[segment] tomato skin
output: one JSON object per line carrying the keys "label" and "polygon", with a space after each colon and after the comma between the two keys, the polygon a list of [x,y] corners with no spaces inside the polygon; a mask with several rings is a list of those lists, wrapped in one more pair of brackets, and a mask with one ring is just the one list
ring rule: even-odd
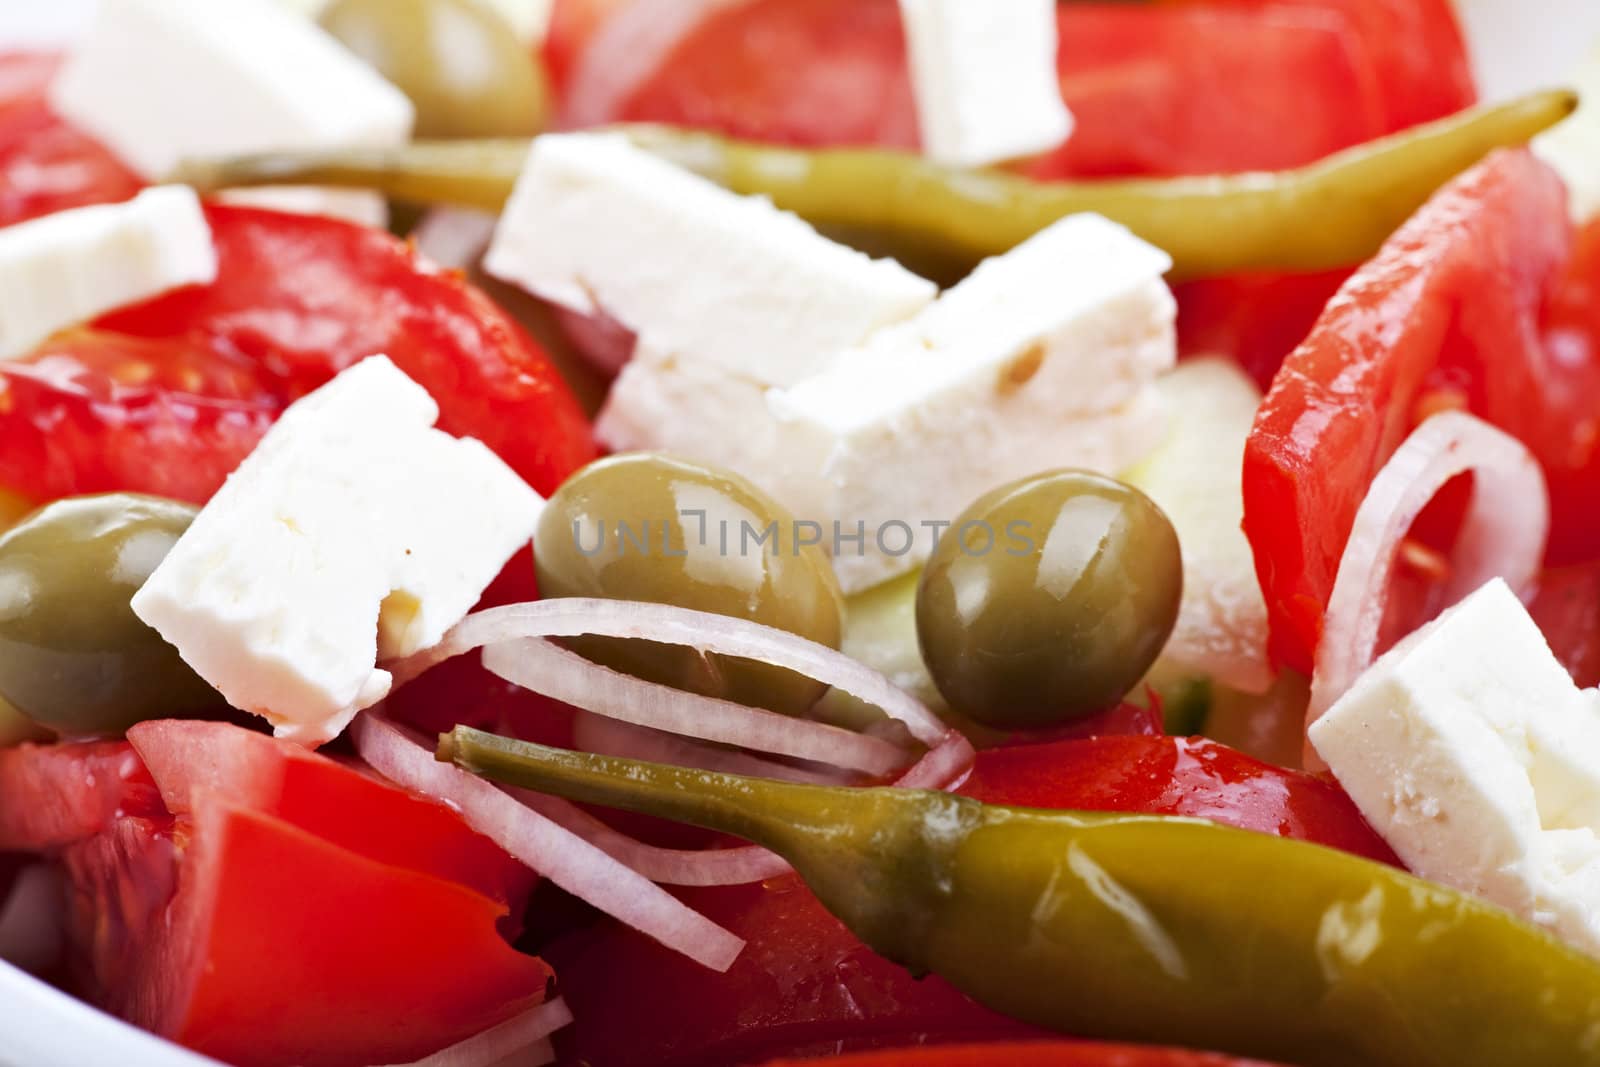
{"label": "tomato skin", "polygon": [[1239,828],[1315,842],[1398,867],[1394,853],[1368,825],[1342,790],[1328,779],[1275,767],[1203,737],[1100,736],[1092,739],[1010,747],[982,752],[972,774],[958,792],[991,803],[1031,807],[1178,815],[1205,818]]}
{"label": "tomato skin", "polygon": [[1180,359],[1221,354],[1231,357],[1265,392],[1287,356],[1304,340],[1329,301],[1353,271],[1343,268],[1328,272],[1300,275],[1251,274],[1194,280],[1172,286],[1179,307],[1177,324]]}
{"label": "tomato skin", "polygon": [[223,723],[166,720],[142,723],[129,730],[127,738],[159,787],[166,809],[176,815],[193,815],[196,796],[210,795],[276,819],[337,846],[381,863],[462,884],[502,904],[520,904],[534,884],[531,872],[486,838],[464,831],[460,817],[446,807],[395,788],[365,771],[310,751],[297,744]]}
{"label": "tomato skin", "polygon": [[[1165,10],[1137,5],[1071,4],[1059,8],[1061,90],[1077,121],[1071,140],[1023,168],[1040,177],[1183,174],[1294,166],[1386,132],[1381,88],[1365,43],[1341,14],[1298,10],[1251,12],[1216,6]],[[748,139],[800,145],[863,144],[914,150],[920,142],[899,11],[893,0],[755,0],[712,15],[684,40],[618,109],[617,120],[661,122],[712,129]],[[559,85],[599,21],[592,3],[556,4],[560,44],[552,47]]]}
{"label": "tomato skin", "polygon": [[[1557,361],[1543,344],[1540,316],[1570,255],[1571,237],[1564,187],[1556,174],[1525,150],[1496,153],[1442,190],[1343,286],[1306,340],[1286,360],[1261,406],[1246,447],[1243,478],[1245,530],[1252,546],[1272,625],[1272,652],[1278,660],[1307,673],[1321,632],[1322,616],[1357,509],[1374,476],[1414,426],[1443,399],[1470,409],[1525,442],[1551,473],[1554,487],[1570,469],[1573,426],[1593,425],[1593,385],[1600,383],[1596,362]],[[1554,522],[1565,527],[1576,501],[1568,494],[1553,494]]]}
{"label": "tomato skin", "polygon": [[[832,1067],[990,1067],[1005,1063],[1011,1067],[1270,1067],[1259,1061],[1181,1049],[1056,1040],[1048,1041],[996,1043],[916,1049],[901,1049],[845,1055],[830,1061]],[[764,1067],[798,1067],[813,1060],[772,1060]]]}
{"label": "tomato skin", "polygon": [[254,363],[286,402],[298,398],[368,355],[382,353],[429,391],[440,406],[440,429],[482,440],[541,493],[549,494],[566,476],[596,455],[586,418],[547,357],[519,326],[456,271],[441,270],[419,258],[410,246],[378,231],[332,219],[213,204],[205,208],[218,252],[219,270],[215,284],[185,289],[101,319],[100,328],[137,337],[189,340],[221,355],[239,354]]}
{"label": "tomato skin", "polygon": [[[578,1021],[556,1039],[564,1058],[605,1065],[650,1062],[668,1065],[759,1061],[762,1057],[820,1055],[864,1049],[1051,1036],[983,1008],[935,976],[917,981],[858,942],[793,875],[758,885],[679,891],[684,900],[748,941],[747,949],[724,976],[708,971],[609,921],[565,935],[544,948]],[[1392,863],[1394,859],[1335,785],[1321,778],[1271,767],[1208,740],[1129,735],[1016,746],[979,752],[973,775],[959,792],[985,800],[1043,807],[1195,815],[1250,829],[1312,840]],[[607,1026],[607,1012],[620,1002],[630,1005],[630,1026]]]}
{"label": "tomato skin", "polygon": [[145,183],[103,146],[56,116],[47,103],[47,89],[59,65],[59,56],[31,53],[0,53],[0,227],[69,208],[120,201],[133,197]]}
{"label": "tomato skin", "polygon": [[1393,131],[1447,116],[1472,105],[1476,100],[1476,89],[1464,38],[1452,0],[1161,0],[1166,3],[1212,8],[1227,7],[1262,13],[1296,10],[1341,16],[1353,28],[1369,50],[1380,89],[1384,126]]}

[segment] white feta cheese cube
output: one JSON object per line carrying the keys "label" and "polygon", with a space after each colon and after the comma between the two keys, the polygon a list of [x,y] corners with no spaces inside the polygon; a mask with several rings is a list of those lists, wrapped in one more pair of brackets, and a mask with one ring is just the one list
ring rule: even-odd
{"label": "white feta cheese cube", "polygon": [[1057,29],[1055,0],[900,0],[924,152],[937,161],[958,166],[982,166],[1053,149],[1069,137],[1074,123],[1061,95],[1057,66]]}
{"label": "white feta cheese cube", "polygon": [[466,614],[508,559],[531,538],[543,500],[480,441],[456,438],[432,428],[439,412],[431,397],[383,356],[366,359],[292,406],[209,502],[132,601],[135,613],[177,647],[184,660],[237,707],[267,717],[279,735],[314,744],[336,737],[356,712],[386,695],[391,676],[375,664],[430,646]]}
{"label": "white feta cheese cube", "polygon": [[1600,952],[1600,715],[1591,694],[1580,694],[1514,593],[1497,578],[1381,657],[1309,731],[1311,743],[1376,830],[1416,874],[1486,898],[1542,926],[1579,948]]}
{"label": "white feta cheese cube", "polygon": [[484,261],[488,272],[580,314],[602,310],[640,336],[640,347],[665,357],[708,364],[763,385],[790,385],[821,369],[839,352],[865,340],[875,329],[908,318],[934,298],[937,287],[890,260],[876,260],[820,236],[803,221],[757,198],[739,196],[637,148],[619,134],[544,135],[536,140]]}
{"label": "white feta cheese cube", "polygon": [[[786,471],[805,466],[816,474],[809,484],[780,485],[758,478],[802,515],[876,526],[894,520],[912,524],[951,519],[985,491],[1031,473],[1067,465],[1117,473],[1161,441],[1165,428],[1162,406],[1146,387],[1175,361],[1175,301],[1162,279],[1170,257],[1100,216],[1085,214],[1061,220],[1002,257],[992,258],[914,319],[876,334],[865,346],[841,356],[831,370],[767,397],[783,426],[779,453]],[[931,546],[920,538],[914,550],[897,557],[873,550],[834,558],[845,591],[859,590],[920,565]]]}
{"label": "white feta cheese cube", "polygon": [[13,358],[27,353],[56,331],[184,285],[209,283],[216,277],[217,261],[209,228],[196,195],[188,187],[164,186],[145,190],[128,202],[71,209],[0,229],[0,358]]}
{"label": "white feta cheese cube", "polygon": [[307,186],[260,186],[222,190],[215,197],[224,202],[290,213],[333,218],[376,229],[387,229],[389,216],[387,201],[381,194],[365,190]]}
{"label": "white feta cheese cube", "polygon": [[413,121],[413,107],[403,94],[317,26],[272,0],[102,0],[98,17],[82,42],[73,50],[52,87],[51,102],[60,113],[98,138],[145,176],[163,176],[181,159],[263,151],[401,143],[408,139]]}

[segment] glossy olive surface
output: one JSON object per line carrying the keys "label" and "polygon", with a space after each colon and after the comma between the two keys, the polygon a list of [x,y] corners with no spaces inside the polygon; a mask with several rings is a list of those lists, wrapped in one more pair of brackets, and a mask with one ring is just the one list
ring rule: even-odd
{"label": "glossy olive surface", "polygon": [[514,137],[535,135],[544,125],[548,103],[547,85],[536,59],[497,12],[475,0],[334,0],[319,18],[322,26],[404,92],[416,107],[416,138]]}
{"label": "glossy olive surface", "polygon": [[1096,474],[1068,470],[1040,474],[994,490],[971,505],[946,531],[922,575],[917,598],[917,638],[936,686],[955,710],[987,725],[1009,728],[1040,727],[1059,723],[1116,704],[1146,673],[1169,637],[1177,617],[1182,588],[1182,567],[1178,539],[1170,521],[1148,497],[1130,486]]}
{"label": "glossy olive surface", "polygon": [[[534,543],[539,586],[542,597],[594,597],[662,603],[756,621],[837,648],[842,632],[843,598],[829,561],[817,546],[797,544],[794,520],[782,507],[741,476],[661,454],[635,453],[602,459],[578,472],[550,498],[540,520]],[[569,644],[591,659],[630,674],[686,690],[792,714],[803,712],[822,695],[823,687],[809,679],[766,665],[648,642],[587,638]]]}
{"label": "glossy olive surface", "polygon": [[184,665],[176,650],[133,614],[129,601],[194,518],[194,507],[160,498],[117,494],[63,499],[37,511],[0,536],[0,696],[33,721],[66,736],[114,736],[143,719],[225,713],[227,706],[219,694]]}

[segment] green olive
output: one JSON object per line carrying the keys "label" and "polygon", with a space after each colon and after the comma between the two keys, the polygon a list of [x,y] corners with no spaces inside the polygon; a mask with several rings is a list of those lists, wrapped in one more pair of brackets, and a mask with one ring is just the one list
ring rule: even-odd
{"label": "green olive", "polygon": [[147,496],[115,494],[66,499],[43,507],[0,536],[0,696],[34,722],[66,736],[111,736],[144,719],[226,713],[223,697],[193,673],[170,644],[133,614],[129,601],[194,518],[193,506]]}
{"label": "green olive", "polygon": [[334,0],[319,17],[322,26],[407,95],[416,107],[416,138],[482,138],[532,136],[543,128],[548,104],[547,83],[537,59],[496,11],[475,0]]}
{"label": "green olive", "polygon": [[[752,620],[837,648],[842,632],[843,598],[827,556],[797,533],[795,521],[783,508],[741,476],[661,454],[636,453],[602,459],[577,473],[548,500],[534,539],[540,594],[547,597],[594,597],[662,603]],[[794,715],[807,710],[822,694],[822,685],[777,667],[649,642],[584,637],[569,644],[586,657],[626,673],[686,690]]]}
{"label": "green olive", "polygon": [[1143,493],[1118,481],[1088,472],[1066,470],[1040,474],[994,490],[971,505],[941,538],[918,586],[917,637],[934,682],[953,709],[985,725],[1006,728],[1044,727],[1114,705],[1144,676],[1166,642],[1176,621],[1183,584],[1178,538],[1167,516]]}

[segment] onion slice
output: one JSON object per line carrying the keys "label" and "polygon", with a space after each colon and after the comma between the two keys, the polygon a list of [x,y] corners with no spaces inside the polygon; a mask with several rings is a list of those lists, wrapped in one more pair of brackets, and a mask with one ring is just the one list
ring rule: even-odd
{"label": "onion slice", "polygon": [[769,760],[738,749],[715,747],[662,731],[638,726],[602,715],[579,711],[574,716],[573,739],[575,747],[596,754],[672,765],[708,771],[813,785],[838,786],[862,784],[861,776],[819,767],[798,766]]}
{"label": "onion slice", "polygon": [[785,860],[764,848],[752,845],[698,850],[682,850],[649,845],[613,828],[601,820],[565,800],[517,788],[508,788],[507,792],[544,817],[559,824],[653,882],[684,886],[719,886],[744,884],[781,876],[793,870]]}
{"label": "onion slice", "polygon": [[[508,628],[504,637],[486,645],[483,655],[483,666],[507,681],[585,710],[678,735],[821,762],[877,776],[886,774],[910,762],[907,752],[887,740],[832,726],[684,691],[610,670],[539,637],[514,637]],[[506,619],[509,628],[570,630],[559,623],[541,627],[542,620]],[[570,601],[548,601],[522,607],[566,604]]]}
{"label": "onion slice", "polygon": [[569,128],[581,128],[616,121],[620,108],[654,74],[682,40],[715,13],[741,5],[749,0],[632,0],[607,19],[583,51],[565,94],[563,125]]}
{"label": "onion slice", "polygon": [[743,948],[744,941],[689,908],[643,876],[570,831],[525,806],[493,784],[436,759],[433,751],[397,726],[368,712],[357,716],[350,730],[358,753],[368,764],[397,784],[444,802],[459,812],[473,829],[494,841],[516,859],[596,907],[713,970],[725,971]]}
{"label": "onion slice", "polygon": [[553,1051],[548,1042],[549,1034],[573,1022],[572,1012],[560,997],[543,1003],[455,1044],[414,1062],[405,1067],[493,1067],[517,1054],[518,1062],[532,1067],[553,1061]]}
{"label": "onion slice", "polygon": [[[1549,528],[1549,496],[1539,463],[1520,442],[1469,413],[1450,411],[1431,416],[1412,432],[1378,474],[1358,510],[1326,610],[1323,633],[1317,649],[1307,726],[1321,716],[1374,660],[1396,555],[1415,519],[1446,483],[1464,472],[1474,474],[1473,495],[1454,549],[1452,573],[1445,590],[1447,604],[1455,603],[1494,577],[1503,577],[1513,589],[1524,589],[1538,572]],[[1307,744],[1307,763],[1317,762]]]}
{"label": "onion slice", "polygon": [[[548,638],[591,635],[651,640],[760,661],[793,670],[877,706],[929,750],[891,783],[908,788],[947,789],[957,787],[970,770],[975,754],[967,739],[877,672],[834,650],[788,633],[744,620],[664,605],[571,597],[488,609],[464,619],[436,646],[389,665],[396,689],[440,662],[483,647],[485,666],[513,683],[602,714],[580,714],[577,723],[582,747],[613,754],[729,772],[838,783],[828,772],[779,765],[744,752],[719,750],[639,723],[640,718],[657,727],[666,721],[697,737],[709,733],[744,748],[762,747],[842,767],[833,746],[846,744],[856,752],[892,752],[891,763],[903,763],[904,752],[884,740],[679,691],[616,674],[549,643]],[[783,860],[757,845],[693,851],[658,848],[632,839],[565,801],[515,789],[505,791],[539,815],[656,883],[705,886],[740,884],[778,876],[791,870]],[[800,742],[772,745],[770,734],[799,730]],[[720,728],[707,731],[697,717],[716,719]],[[808,745],[821,738],[829,751],[815,753]]]}

